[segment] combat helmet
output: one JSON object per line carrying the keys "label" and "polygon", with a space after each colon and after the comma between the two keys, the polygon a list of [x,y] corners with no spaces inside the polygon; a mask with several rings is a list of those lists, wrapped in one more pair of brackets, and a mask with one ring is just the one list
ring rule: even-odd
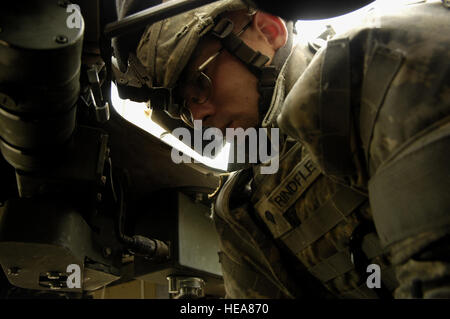
{"label": "combat helmet", "polygon": [[271,65],[265,66],[269,59],[268,57],[246,45],[233,30],[234,26],[232,21],[223,16],[226,12],[242,10],[248,10],[251,22],[251,14],[257,11],[241,0],[222,0],[155,23],[147,27],[143,33],[137,46],[136,51],[129,54],[127,63],[119,63],[119,67],[113,68],[119,85],[124,83],[129,88],[134,87],[130,94],[123,96],[136,101],[145,101],[149,103],[153,111],[168,130],[171,123],[179,126],[180,122],[174,122],[160,116],[161,111],[173,120],[181,120],[189,124],[189,116],[174,92],[181,73],[188,63],[201,38],[209,34],[218,39],[226,50],[240,60],[258,79],[258,89],[260,94],[259,105],[260,120],[262,119],[269,108],[278,74],[292,48],[292,38],[293,22],[286,23],[288,31],[288,42],[284,47],[278,50]]}

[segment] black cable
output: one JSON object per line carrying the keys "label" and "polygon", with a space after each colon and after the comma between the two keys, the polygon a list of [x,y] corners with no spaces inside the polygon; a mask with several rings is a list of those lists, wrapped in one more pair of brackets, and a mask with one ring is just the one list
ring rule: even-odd
{"label": "black cable", "polygon": [[144,236],[139,235],[135,235],[131,237],[125,235],[123,228],[124,227],[125,207],[125,194],[123,185],[124,183],[121,179],[118,182],[119,193],[118,208],[116,225],[115,226],[117,235],[120,242],[125,245],[128,250],[135,255],[140,256],[147,258],[152,258],[156,257],[161,258],[167,258],[169,255],[169,248],[167,244],[159,240],[155,239],[151,239]]}
{"label": "black cable", "polygon": [[123,231],[123,222],[125,210],[124,189],[121,181],[120,180],[118,184],[119,192],[119,200],[118,213],[117,220],[116,224],[117,234],[119,238],[119,241],[128,246],[133,244],[134,240],[130,237],[126,236]]}
{"label": "black cable", "polygon": [[110,157],[108,157],[109,170],[109,174],[111,186],[112,193],[115,204],[116,202],[117,204],[118,200],[115,189],[113,180],[113,176],[112,161]]}

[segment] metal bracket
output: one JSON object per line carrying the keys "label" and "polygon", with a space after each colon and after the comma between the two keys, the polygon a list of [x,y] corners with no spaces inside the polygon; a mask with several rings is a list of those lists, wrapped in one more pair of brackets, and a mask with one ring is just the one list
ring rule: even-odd
{"label": "metal bracket", "polygon": [[169,276],[168,276],[167,279],[169,282],[169,295],[174,299],[196,299],[204,297],[204,292],[205,282],[203,279],[196,277]]}
{"label": "metal bracket", "polygon": [[108,121],[110,117],[109,103],[103,99],[103,98],[97,67],[93,65],[87,72],[88,80],[90,84],[90,90],[92,101],[94,105],[96,117],[97,121],[101,123]]}

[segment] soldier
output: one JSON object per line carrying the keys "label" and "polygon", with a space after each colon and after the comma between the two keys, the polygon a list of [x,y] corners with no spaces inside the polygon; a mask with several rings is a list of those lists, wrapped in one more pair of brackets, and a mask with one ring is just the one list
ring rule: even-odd
{"label": "soldier", "polygon": [[450,297],[450,289],[446,278],[450,275],[449,250],[450,173],[448,162],[450,97],[449,50],[450,41],[448,11],[439,1],[399,7],[389,12],[373,11],[364,24],[332,39],[314,55],[309,48],[292,44],[292,23],[251,8],[239,0],[224,0],[151,25],[145,30],[135,51],[130,54],[129,63],[136,76],[149,91],[164,88],[181,107],[167,110],[191,125],[193,120],[203,120],[203,125],[220,128],[280,127],[279,171],[275,174],[260,175],[260,164],[232,173],[216,197],[214,219],[220,238],[220,256],[227,298],[391,298],[427,298]]}

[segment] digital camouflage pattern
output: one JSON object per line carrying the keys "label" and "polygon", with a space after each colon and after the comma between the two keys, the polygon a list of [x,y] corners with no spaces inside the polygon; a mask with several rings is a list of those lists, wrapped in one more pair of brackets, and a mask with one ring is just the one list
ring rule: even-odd
{"label": "digital camouflage pattern", "polygon": [[241,10],[249,7],[241,1],[237,0],[225,0],[220,2],[216,2],[199,8],[150,25],[145,31],[140,41],[136,51],[136,55],[146,70],[151,81],[151,85],[157,87],[162,87],[173,88],[181,72],[187,64],[197,45],[199,40],[209,31],[214,27],[214,19],[220,14],[229,11]]}
{"label": "digital camouflage pattern", "polygon": [[[356,269],[351,263],[349,252],[349,239],[355,228],[363,220],[371,220],[371,215],[367,199],[363,199],[348,216],[294,256],[284,244],[281,238],[296,226],[284,226],[284,231],[274,226],[273,220],[279,225],[288,224],[281,211],[279,215],[273,210],[262,205],[301,161],[307,157],[307,150],[292,139],[286,138],[283,143],[280,158],[280,168],[276,174],[260,175],[258,166],[233,174],[223,187],[216,201],[214,218],[220,241],[220,260],[222,267],[227,298],[329,298],[333,297],[350,298],[378,298],[377,294],[365,287],[366,276]],[[291,207],[293,213],[300,224],[311,219],[319,209],[330,203],[341,186],[320,173],[311,183]],[[312,55],[307,48],[297,46],[289,58],[277,84],[276,94],[282,97],[291,89],[292,85],[306,67]],[[312,270],[316,266],[327,262],[329,258],[344,252],[350,267],[337,273],[323,283],[314,274]],[[388,254],[371,256],[370,263],[379,264],[386,271],[384,279],[388,279],[388,272],[390,264]],[[274,120],[282,107],[283,98],[275,98],[269,113]],[[388,287],[391,291],[397,286],[391,271]],[[268,216],[264,215],[266,208],[273,212]]]}
{"label": "digital camouflage pattern", "polygon": [[[286,255],[282,253],[276,245],[271,234],[266,232],[264,227],[256,218],[251,200],[252,192],[248,185],[253,175],[252,167],[232,174],[220,191],[214,206],[214,220],[219,236],[220,249],[219,253],[227,298],[290,298],[325,297],[329,295],[315,280],[302,271],[288,270],[287,263],[283,259]],[[278,112],[285,95],[310,61],[312,54],[307,48],[297,47],[289,58],[278,79],[274,101],[264,122],[270,123]],[[292,277],[293,273],[301,276],[304,285],[299,287]],[[292,67],[294,64],[297,68]]]}
{"label": "digital camouflage pattern", "polygon": [[[326,298],[330,297],[349,298],[378,298],[378,295],[366,287],[366,277],[353,266],[323,283],[310,271],[315,266],[327,261],[331,257],[340,252],[349,252],[349,239],[355,228],[362,220],[371,220],[370,208],[366,199],[353,212],[317,240],[302,250],[295,258],[279,239],[274,241],[274,235],[267,230],[269,221],[259,217],[254,205],[262,198],[266,198],[280,183],[298,162],[308,151],[291,140],[285,142],[287,157],[281,159],[279,173],[271,175],[257,175],[252,171],[242,171],[233,175],[224,186],[216,202],[214,218],[220,239],[220,259],[224,276],[224,282],[228,298]],[[321,174],[293,205],[295,215],[301,223],[307,221],[335,195],[340,186],[325,176]],[[370,258],[370,262],[382,266],[383,279],[390,279],[388,288],[391,292],[398,285],[390,268],[389,254],[384,254]],[[347,263],[351,264],[350,257]]]}
{"label": "digital camouflage pattern", "polygon": [[[291,207],[290,216],[302,225],[317,216],[321,207],[340,201],[334,196],[344,184],[369,197],[370,205],[367,200],[360,203],[347,215],[322,236],[294,255],[283,240],[287,233],[301,226],[274,227],[271,219],[285,218],[261,211],[261,203],[306,156],[312,156],[323,171],[327,172],[326,166],[340,167],[335,158],[323,154],[320,102],[329,97],[323,84],[323,63],[327,49],[320,50],[311,62],[304,48],[298,47],[281,72],[275,91],[272,106],[263,122],[267,126],[275,125],[277,115],[281,131],[305,145],[301,146],[288,138],[283,141],[284,148],[281,157],[293,149],[296,153],[281,160],[278,175],[259,176],[250,169],[239,171],[230,177],[216,199],[214,219],[220,238],[220,253],[227,298],[376,298],[375,292],[364,288],[364,276],[354,268],[346,268],[324,282],[314,270],[317,265],[322,265],[338,253],[347,252],[351,234],[360,223],[374,219],[385,253],[369,260],[382,266],[382,278],[389,291],[395,290],[396,298],[421,298],[450,297],[448,286],[445,282],[450,270],[449,224],[445,214],[450,211],[448,194],[437,197],[436,201],[448,209],[443,213],[431,215],[428,219],[436,220],[436,224],[422,223],[429,227],[420,231],[408,224],[410,232],[401,233],[399,237],[391,236],[383,213],[389,212],[395,223],[396,214],[408,213],[409,209],[390,209],[399,205],[380,190],[375,182],[389,167],[390,163],[407,163],[410,149],[447,136],[450,110],[449,44],[449,12],[440,1],[417,3],[385,12],[375,9],[365,23],[335,39],[348,39],[350,50],[350,87],[335,96],[351,96],[349,139],[352,173],[335,171],[316,177]],[[140,60],[147,68],[155,84],[172,87],[194,49],[201,35],[213,25],[191,12],[183,16],[166,20],[147,29],[136,52]],[[417,198],[431,198],[398,186],[392,193],[410,200],[416,206]],[[438,195],[442,185],[434,187],[432,182],[426,186]],[[386,195],[386,200],[380,200],[379,194]],[[391,262],[396,268],[394,277]]]}
{"label": "digital camouflage pattern", "polygon": [[[364,191],[368,192],[376,226],[383,244],[390,252],[399,284],[394,296],[398,298],[425,298],[450,297],[450,290],[448,282],[450,247],[449,243],[450,213],[448,152],[450,136],[450,34],[442,31],[450,28],[450,11],[439,1],[420,2],[384,11],[374,11],[365,24],[342,35],[337,39],[348,39],[350,46],[351,80],[351,147],[355,169],[352,175],[329,174],[333,179]],[[321,81],[323,75],[322,70],[327,48],[319,52],[286,98],[283,110],[278,119],[279,125],[287,134],[303,142],[322,168],[335,159],[324,156],[321,135],[322,118],[320,101],[327,93]]]}
{"label": "digital camouflage pattern", "polygon": [[[351,260],[350,239],[357,226],[372,220],[369,204],[366,196],[361,195],[346,215],[321,236],[294,254],[308,272],[317,277],[334,296],[344,298],[378,298],[378,295],[366,287],[366,266],[362,270],[357,270]],[[346,213],[343,208],[342,202],[348,199],[342,195],[343,187],[321,173],[308,187],[306,183],[302,185],[306,190],[298,199],[283,215],[287,219],[291,220],[291,229],[278,237],[272,233],[275,238],[287,245],[286,235],[313,220],[327,224],[318,215],[326,209],[329,209],[327,205],[333,206],[340,215]],[[286,153],[280,160],[280,168],[277,174],[269,175],[259,175],[254,171],[252,204],[260,211],[261,220],[266,218],[265,223],[271,225],[271,217],[264,214],[268,206],[263,209],[258,204],[262,198],[270,198],[274,189],[283,182],[294,166],[309,156],[306,148],[288,138],[286,142]],[[377,264],[381,266],[384,276],[384,283],[391,292],[398,285],[393,275],[388,254],[380,248],[379,252],[375,250],[369,253],[367,264]],[[314,270],[326,264],[335,274],[324,273],[329,279],[321,280],[321,276]],[[365,245],[371,240],[374,240],[370,243],[379,247],[379,241],[375,233],[365,234]],[[332,261],[339,256],[345,257],[346,261],[340,263],[347,266],[342,269]],[[297,241],[302,239],[293,234],[293,240]],[[275,215],[274,209],[269,210]]]}

